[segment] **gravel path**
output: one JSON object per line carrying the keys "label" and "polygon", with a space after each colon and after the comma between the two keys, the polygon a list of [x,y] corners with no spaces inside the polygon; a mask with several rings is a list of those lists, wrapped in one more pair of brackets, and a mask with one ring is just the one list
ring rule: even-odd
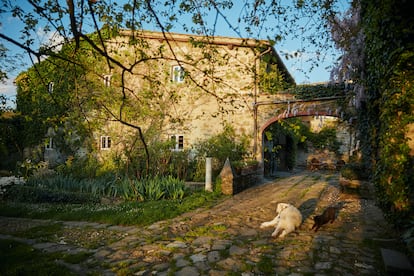
{"label": "gravel path", "polygon": [[[57,242],[40,242],[36,240],[25,240],[35,247],[47,251],[56,251],[75,252],[85,251],[93,253],[91,257],[81,264],[67,264],[59,261],[80,275],[95,273],[99,275],[283,275],[383,275],[384,269],[380,252],[381,247],[392,248],[397,246],[391,227],[386,223],[381,212],[370,198],[362,198],[357,195],[340,193],[337,174],[327,174],[316,172],[302,172],[294,174],[287,174],[283,177],[254,187],[225,200],[212,208],[194,211],[171,220],[162,221],[144,228],[114,226],[82,222],[64,222],[65,229],[79,229],[79,232],[89,235],[91,239],[98,239],[99,235],[107,238],[109,233],[112,238],[111,242],[104,241],[93,249],[88,249],[66,237],[59,237]],[[286,202],[297,206],[303,215],[303,222],[299,229],[282,239],[274,239],[270,237],[274,229],[260,229],[260,223],[273,219],[278,202]],[[312,217],[323,212],[324,208],[331,205],[335,205],[340,207],[338,216],[334,223],[322,226],[317,233],[310,230],[313,223]],[[2,218],[0,224],[0,230],[14,225],[25,229],[52,222],[37,220]],[[12,233],[0,235],[0,238],[14,238]]]}

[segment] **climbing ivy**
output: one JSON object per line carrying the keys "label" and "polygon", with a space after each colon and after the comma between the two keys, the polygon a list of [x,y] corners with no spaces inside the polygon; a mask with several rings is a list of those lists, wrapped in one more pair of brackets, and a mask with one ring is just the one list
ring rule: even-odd
{"label": "climbing ivy", "polygon": [[344,97],[348,92],[352,90],[353,86],[351,84],[341,83],[327,83],[329,84],[306,85],[299,85],[293,88],[289,89],[289,92],[295,95],[299,99],[306,99],[304,100],[311,99],[329,97]]}
{"label": "climbing ivy", "polygon": [[413,178],[411,173],[413,161],[407,141],[408,125],[414,123],[414,86],[414,44],[412,38],[414,34],[414,21],[411,15],[408,1],[384,0],[361,0],[361,15],[365,41],[365,77],[360,81],[366,86],[366,99],[359,113],[359,124],[361,143],[365,164],[370,165],[373,173],[373,180],[377,187],[379,203],[391,219],[398,223],[412,215],[414,210],[413,202],[414,192]]}

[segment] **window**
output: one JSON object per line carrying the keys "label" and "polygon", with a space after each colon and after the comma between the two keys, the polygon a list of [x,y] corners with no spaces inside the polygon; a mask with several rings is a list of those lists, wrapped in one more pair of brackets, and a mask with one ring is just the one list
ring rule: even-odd
{"label": "window", "polygon": [[183,67],[179,66],[173,66],[172,69],[172,81],[175,82],[179,83],[184,82],[184,77],[185,73]]}
{"label": "window", "polygon": [[110,136],[101,136],[101,150],[105,150],[110,149],[111,145],[111,140]]}
{"label": "window", "polygon": [[46,137],[45,144],[45,149],[48,150],[52,150],[54,147],[53,143],[53,139],[52,137],[48,137],[47,139]]}
{"label": "window", "polygon": [[184,149],[184,139],[183,135],[173,135],[172,134],[171,139],[173,145],[172,150],[175,151],[179,151]]}
{"label": "window", "polygon": [[111,85],[111,75],[104,75],[104,83],[105,87],[110,87]]}
{"label": "window", "polygon": [[49,93],[53,93],[54,86],[54,82],[49,82],[48,85],[48,91]]}

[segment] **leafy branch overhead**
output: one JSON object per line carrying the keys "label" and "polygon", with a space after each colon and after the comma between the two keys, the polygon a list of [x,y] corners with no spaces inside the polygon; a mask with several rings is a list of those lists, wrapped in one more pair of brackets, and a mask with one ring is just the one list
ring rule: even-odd
{"label": "leafy branch overhead", "polygon": [[[173,60],[180,66],[185,68],[186,80],[195,90],[215,97],[222,113],[231,112],[224,106],[231,105],[237,110],[237,103],[231,95],[219,95],[214,88],[218,84],[235,93],[238,92],[215,73],[215,63],[228,63],[210,43],[223,23],[239,37],[260,38],[264,28],[275,37],[271,42],[278,42],[291,31],[293,26],[309,11],[313,11],[312,16],[319,16],[321,11],[310,4],[287,6],[275,2],[256,1],[254,5],[248,2],[243,3],[242,12],[235,21],[228,12],[235,7],[234,1],[129,1],[124,3],[101,1],[70,0],[63,2],[29,0],[23,5],[10,1],[2,0],[1,16],[9,16],[22,25],[18,36],[6,33],[0,33],[0,42],[20,48],[30,56],[33,66],[16,80],[20,90],[20,95],[27,95],[18,99],[18,108],[42,126],[35,131],[39,135],[49,124],[78,124],[78,133],[90,132],[94,123],[91,118],[116,121],[135,130],[146,152],[147,168],[150,159],[142,121],[147,125],[162,125],[165,120],[180,122],[186,117],[184,113],[179,119],[172,109],[164,108],[178,103],[179,99],[176,92],[163,87],[158,79],[154,77],[159,69],[154,61],[168,62]],[[196,60],[192,55],[180,55],[170,42],[170,32],[180,26],[185,30],[206,39],[194,39],[194,46],[200,48],[203,54],[203,59]],[[264,83],[268,83],[272,91],[286,87],[283,83],[286,77],[278,73],[279,68],[272,68],[270,75],[262,75]],[[161,31],[164,45],[154,49],[143,37],[143,31],[148,28]],[[40,42],[34,39],[37,30],[55,36],[52,40]],[[103,89],[97,79],[111,77],[111,87]],[[138,85],[130,80],[137,77],[150,83],[147,87]],[[125,30],[129,32],[129,40],[119,42],[118,38]],[[47,87],[51,82],[58,93],[48,93]],[[76,116],[85,118],[79,126],[79,120],[75,120]],[[182,25],[182,19],[187,17],[192,19]],[[246,64],[243,70],[255,72]],[[316,0],[312,4],[324,9]],[[1,66],[1,73],[6,72],[6,67]],[[288,13],[293,13],[292,17],[288,18]],[[30,101],[36,98],[37,104]],[[157,124],[148,123],[151,119]],[[271,81],[277,77],[277,82]],[[278,24],[273,25],[275,19]],[[100,110],[92,113],[91,110]]]}

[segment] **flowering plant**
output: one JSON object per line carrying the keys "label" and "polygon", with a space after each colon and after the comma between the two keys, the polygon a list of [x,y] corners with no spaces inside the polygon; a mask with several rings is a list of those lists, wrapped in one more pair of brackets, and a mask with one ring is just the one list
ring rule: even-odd
{"label": "flowering plant", "polygon": [[25,184],[25,182],[24,178],[20,177],[12,176],[8,176],[10,177],[1,177],[0,180],[0,196],[4,194],[6,191],[7,187],[14,185],[21,185]]}

